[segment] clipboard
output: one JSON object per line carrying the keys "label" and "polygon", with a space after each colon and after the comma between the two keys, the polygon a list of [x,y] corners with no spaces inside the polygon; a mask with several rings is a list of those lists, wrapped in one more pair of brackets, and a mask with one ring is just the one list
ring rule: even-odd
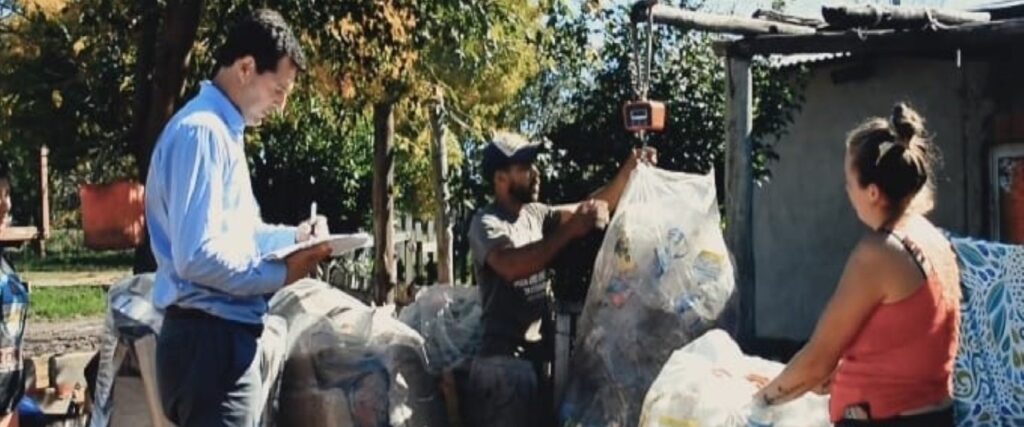
{"label": "clipboard", "polygon": [[365,248],[373,246],[373,237],[367,233],[361,232],[352,234],[333,234],[327,237],[309,240],[284,247],[264,255],[264,260],[283,260],[295,252],[312,247],[325,242],[329,244],[332,250],[331,256],[334,257],[340,256],[358,249]]}

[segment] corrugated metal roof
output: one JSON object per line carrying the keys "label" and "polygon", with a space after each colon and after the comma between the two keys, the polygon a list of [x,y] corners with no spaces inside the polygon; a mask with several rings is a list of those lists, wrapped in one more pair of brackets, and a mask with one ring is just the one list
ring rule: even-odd
{"label": "corrugated metal roof", "polygon": [[1020,0],[1000,0],[986,3],[970,8],[970,10],[979,11],[983,11],[1002,8],[1018,6],[1024,6],[1024,1]]}
{"label": "corrugated metal roof", "polygon": [[767,59],[770,67],[778,69],[801,65],[820,63],[827,62],[834,60],[846,58],[852,55],[847,52],[839,53],[824,53],[802,54],[780,55],[770,55]]}
{"label": "corrugated metal roof", "polygon": [[1018,0],[1003,0],[984,4],[971,8],[970,11],[987,12],[991,14],[993,20],[1000,20],[1024,17],[1024,1]]}

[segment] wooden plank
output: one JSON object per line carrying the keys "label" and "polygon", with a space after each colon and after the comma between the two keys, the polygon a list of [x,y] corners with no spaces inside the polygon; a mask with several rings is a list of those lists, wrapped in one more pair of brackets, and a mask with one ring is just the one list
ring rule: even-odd
{"label": "wooden plank", "polygon": [[772,10],[759,9],[753,14],[753,18],[809,27],[814,28],[824,27],[827,24],[822,20],[814,18],[809,18],[791,15],[786,14]]}
{"label": "wooden plank", "polygon": [[413,223],[415,238],[416,242],[424,242],[427,238],[427,233],[426,228],[424,223],[417,221]]}
{"label": "wooden plank", "polygon": [[40,216],[41,220],[39,237],[36,241],[36,249],[41,259],[46,257],[46,240],[50,234],[50,216],[48,176],[48,160],[49,150],[47,146],[43,145],[40,150],[40,176],[39,174],[41,204],[40,209]]}
{"label": "wooden plank", "polygon": [[39,233],[38,229],[33,226],[21,226],[13,227],[5,227],[1,233],[0,231],[0,242],[7,243],[22,243],[36,239],[38,237]]}
{"label": "wooden plank", "polygon": [[[653,16],[653,23],[675,26],[683,29],[746,35],[771,34],[812,34],[816,32],[814,28],[786,23],[744,17],[697,12],[662,4],[657,4],[650,7],[650,12]],[[639,3],[634,8],[633,18],[635,22],[646,22],[648,18],[645,6],[641,9]]]}
{"label": "wooden plank", "polygon": [[968,24],[931,31],[900,31],[888,29],[884,30],[825,32],[809,35],[766,35],[745,38],[740,40],[716,43],[716,50],[725,55],[748,57],[755,55],[846,52],[853,53],[905,53],[950,52],[957,49],[967,49],[1019,44],[1024,37],[1024,18],[996,22]]}
{"label": "wooden plank", "polygon": [[752,83],[750,58],[740,57],[727,57],[725,61],[727,73],[726,90],[727,105],[725,177],[726,242],[735,260],[735,274],[740,307],[739,320],[739,338],[741,342],[747,342],[756,336],[754,319],[756,298],[755,285],[755,269],[753,251],[753,223],[752,206],[753,202],[752,129]]}
{"label": "wooden plank", "polygon": [[987,22],[991,20],[990,14],[986,12],[972,12],[939,8],[905,7],[895,7],[872,5],[850,5],[848,6],[822,6],[822,14],[825,20],[832,27],[845,29],[852,28],[920,29],[934,24],[947,25],[958,25],[970,23]]}

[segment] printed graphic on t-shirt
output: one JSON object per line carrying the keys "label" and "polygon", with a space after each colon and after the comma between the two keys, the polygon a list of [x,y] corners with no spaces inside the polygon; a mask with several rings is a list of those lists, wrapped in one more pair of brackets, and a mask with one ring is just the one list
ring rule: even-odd
{"label": "printed graphic on t-shirt", "polygon": [[548,285],[548,279],[545,271],[536,273],[532,276],[514,282],[514,287],[521,292],[528,302],[535,302],[545,297]]}

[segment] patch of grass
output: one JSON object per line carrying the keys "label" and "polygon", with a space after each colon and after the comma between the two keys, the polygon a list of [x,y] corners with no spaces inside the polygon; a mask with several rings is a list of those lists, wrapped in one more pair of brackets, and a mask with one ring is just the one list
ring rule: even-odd
{"label": "patch of grass", "polygon": [[45,258],[41,258],[37,255],[26,251],[19,257],[12,257],[15,267],[20,271],[30,271],[47,272],[51,271],[74,272],[86,272],[106,270],[131,270],[133,265],[133,252],[89,252],[73,254],[63,253],[54,255],[50,254]]}
{"label": "patch of grass", "polygon": [[28,245],[18,250],[12,250],[7,252],[16,268],[21,271],[56,271],[75,272],[105,270],[130,270],[133,264],[134,250],[116,251],[96,251],[86,248],[81,230],[65,229],[56,229],[51,231],[51,236],[46,242],[46,258],[40,257],[38,253]]}
{"label": "patch of grass", "polygon": [[66,286],[62,287],[45,287],[33,288],[30,298],[30,319],[59,320],[99,316],[105,312],[106,306],[106,292],[104,288],[96,286]]}

